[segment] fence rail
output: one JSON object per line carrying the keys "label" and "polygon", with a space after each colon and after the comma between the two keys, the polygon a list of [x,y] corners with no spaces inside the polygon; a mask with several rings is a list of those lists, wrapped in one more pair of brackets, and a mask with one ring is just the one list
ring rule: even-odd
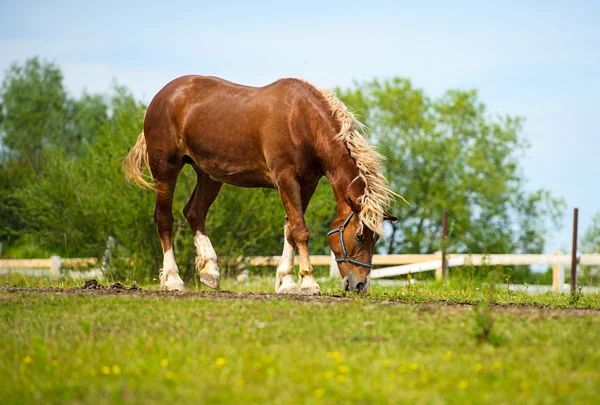
{"label": "fence rail", "polygon": [[[504,266],[527,265],[553,265],[553,285],[554,291],[560,291],[564,283],[564,270],[566,265],[571,265],[571,254],[491,254],[487,255],[479,254],[446,254],[447,267],[472,266]],[[433,254],[414,254],[374,255],[372,263],[376,266],[389,266],[374,269],[370,275],[374,279],[392,277],[413,273],[429,271],[436,271],[436,278],[442,278],[442,252],[437,252]],[[99,265],[99,261],[94,258],[61,258],[57,255],[47,259],[0,259],[0,269],[49,269],[49,276],[58,276],[62,268],[82,268]],[[310,257],[312,265],[330,266],[330,275],[338,275],[337,264],[332,255],[315,255]],[[281,256],[259,256],[247,258],[245,262],[252,266],[278,266]],[[600,265],[600,254],[583,254],[577,257],[577,264],[584,265]],[[295,262],[299,262],[298,257]]]}

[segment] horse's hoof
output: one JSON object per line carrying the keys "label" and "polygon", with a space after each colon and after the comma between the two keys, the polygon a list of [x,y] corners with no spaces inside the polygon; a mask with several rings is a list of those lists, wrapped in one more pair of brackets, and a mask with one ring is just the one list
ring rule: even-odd
{"label": "horse's hoof", "polygon": [[300,287],[300,293],[303,295],[309,295],[314,296],[321,295],[320,287],[317,285],[313,285],[305,287]]}
{"label": "horse's hoof", "polygon": [[301,280],[300,285],[300,293],[303,295],[321,295],[321,293],[319,285],[318,285],[313,277],[306,277]]}
{"label": "horse's hoof", "polygon": [[283,282],[279,288],[277,288],[276,293],[279,294],[288,294],[286,295],[295,294],[299,294],[299,288],[296,283],[290,282]]}
{"label": "horse's hoof", "polygon": [[167,281],[164,285],[165,289],[169,291],[185,291],[185,289],[184,282],[180,279],[178,280],[167,280]]}
{"label": "horse's hoof", "polygon": [[205,285],[212,289],[219,290],[220,286],[219,281],[219,277],[218,275],[216,276],[212,274],[199,273],[200,275],[200,281]]}

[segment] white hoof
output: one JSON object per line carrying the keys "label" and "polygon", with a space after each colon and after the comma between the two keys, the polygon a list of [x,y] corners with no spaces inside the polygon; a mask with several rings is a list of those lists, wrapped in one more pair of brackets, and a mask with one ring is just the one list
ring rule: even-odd
{"label": "white hoof", "polygon": [[209,261],[202,270],[199,271],[200,281],[207,286],[213,289],[218,290],[220,287],[220,273],[217,265],[213,261]]}
{"label": "white hoof", "polygon": [[170,291],[185,291],[184,283],[178,276],[176,277],[170,276],[164,285],[167,290]]}
{"label": "white hoof", "polygon": [[299,289],[298,285],[294,282],[292,277],[288,276],[283,279],[280,285],[276,290],[277,295],[278,294],[299,294]]}
{"label": "white hoof", "polygon": [[304,277],[301,281],[299,289],[301,294],[304,295],[321,295],[321,291],[319,286],[316,282],[316,280],[312,277]]}

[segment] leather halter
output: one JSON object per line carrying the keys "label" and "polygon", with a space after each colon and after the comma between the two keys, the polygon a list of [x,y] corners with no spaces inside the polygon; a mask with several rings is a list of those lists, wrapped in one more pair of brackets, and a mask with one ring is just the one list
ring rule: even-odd
{"label": "leather halter", "polygon": [[332,230],[328,232],[328,236],[333,234],[339,232],[340,236],[340,240],[342,251],[344,256],[340,258],[335,258],[335,262],[347,262],[366,267],[370,269],[374,266],[369,263],[364,262],[351,258],[346,251],[343,234],[345,228],[354,214],[354,212],[351,212],[342,225],[338,228]]}

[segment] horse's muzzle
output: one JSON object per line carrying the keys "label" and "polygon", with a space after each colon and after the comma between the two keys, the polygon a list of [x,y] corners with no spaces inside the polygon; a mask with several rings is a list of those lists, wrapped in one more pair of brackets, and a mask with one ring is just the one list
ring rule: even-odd
{"label": "horse's muzzle", "polygon": [[346,276],[342,281],[344,291],[359,293],[363,294],[367,292],[370,284],[370,276],[367,276],[366,280],[361,280],[363,281],[357,280],[351,276]]}

